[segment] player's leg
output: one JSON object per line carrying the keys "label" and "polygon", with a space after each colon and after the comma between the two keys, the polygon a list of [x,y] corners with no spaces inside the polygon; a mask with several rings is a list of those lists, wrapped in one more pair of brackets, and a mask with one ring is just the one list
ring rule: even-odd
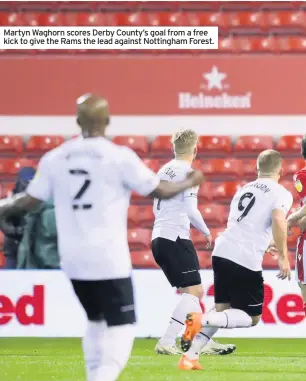
{"label": "player's leg", "polygon": [[[201,352],[208,342],[206,335],[207,330],[211,329],[210,335],[214,334],[217,331],[218,327],[202,327],[201,318],[203,314],[192,313],[191,315],[196,318],[196,319],[190,327],[187,322],[185,333],[182,335],[181,344],[183,351],[186,352],[185,357],[182,357],[179,367],[185,369],[182,365],[185,359],[192,360],[197,360]],[[218,309],[221,304],[225,310],[230,307],[229,280],[228,273],[224,271],[224,267],[219,265],[219,259],[215,260],[213,256],[214,283],[215,299],[215,303],[218,303]],[[215,309],[209,312],[210,313],[215,311]]]}
{"label": "player's leg", "polygon": [[299,237],[297,246],[296,255],[296,275],[299,286],[301,290],[301,294],[303,299],[304,305],[304,310],[306,315],[306,257],[305,253],[306,247],[306,243],[303,234],[303,237]]}
{"label": "player's leg", "polygon": [[299,287],[300,287],[303,300],[304,304],[304,311],[306,316],[306,283],[299,282]]}
{"label": "player's leg", "polygon": [[134,327],[135,317],[132,284],[130,278],[124,279],[96,281],[87,282],[86,292],[82,291],[82,281],[73,281],[74,288],[88,316],[88,327],[83,342],[83,347],[87,372],[87,381],[99,381],[102,379],[106,381],[115,381],[125,366],[131,351],[134,339]]}
{"label": "player's leg", "polygon": [[184,322],[186,318],[186,314],[190,311],[194,311],[201,312],[200,298],[203,293],[199,271],[199,262],[191,241],[179,239],[175,242],[161,238],[157,238],[152,243],[152,251],[156,262],[160,266],[172,287],[176,287],[180,291],[181,295],[179,302],[174,309],[168,326],[165,332],[157,344],[155,349],[157,353],[164,354],[179,354],[180,352],[176,346],[176,339],[184,327]]}
{"label": "player's leg", "polygon": [[[215,278],[215,294],[216,310],[204,315],[198,314],[189,314],[186,323],[187,327],[183,336],[185,343],[183,343],[185,350],[193,339],[199,332],[201,328],[206,326],[210,327],[229,328],[247,328],[255,325],[260,321],[264,294],[263,280],[261,272],[252,271],[235,263],[222,258],[213,257],[213,263]],[[226,308],[227,301],[220,297],[219,292],[224,292],[225,288],[229,296],[230,308]],[[222,279],[218,287],[218,278]]]}

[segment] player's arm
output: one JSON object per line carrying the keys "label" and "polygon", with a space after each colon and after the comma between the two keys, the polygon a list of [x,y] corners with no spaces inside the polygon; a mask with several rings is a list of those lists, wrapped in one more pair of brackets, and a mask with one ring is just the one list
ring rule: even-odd
{"label": "player's arm", "polygon": [[203,180],[203,176],[201,172],[195,171],[191,173],[182,181],[174,183],[163,181],[151,170],[150,170],[132,150],[126,148],[123,150],[124,166],[122,162],[122,175],[124,186],[129,189],[143,196],[149,196],[160,199],[168,199],[184,191],[189,188],[199,185]]}
{"label": "player's arm", "polygon": [[195,188],[191,188],[184,192],[184,202],[185,210],[189,219],[191,224],[206,237],[207,243],[207,248],[210,248],[212,245],[212,237],[210,231],[205,222],[198,208],[197,190]]}
{"label": "player's arm", "polygon": [[204,178],[203,174],[198,171],[193,171],[183,180],[179,182],[174,182],[160,181],[156,188],[148,195],[152,197],[160,199],[167,199],[171,198],[180,193],[190,188],[200,185]]}
{"label": "player's arm", "polygon": [[52,196],[51,187],[50,172],[48,166],[48,154],[43,156],[39,164],[37,174],[29,185],[26,192],[18,194],[6,199],[0,200],[0,216],[1,224],[5,224],[5,221],[10,217],[14,215],[20,215],[32,210],[39,206],[41,202],[49,200]]}
{"label": "player's arm", "polygon": [[306,204],[305,204],[295,212],[289,215],[287,219],[288,226],[289,228],[295,224],[298,224],[300,220],[302,220],[305,216],[306,218]]}
{"label": "player's arm", "polygon": [[292,195],[288,191],[284,194],[280,194],[276,200],[273,207],[271,219],[272,219],[272,233],[275,246],[279,253],[279,261],[280,273],[278,274],[278,278],[283,279],[291,279],[290,270],[290,265],[288,257],[287,238],[288,225],[287,224],[286,216],[292,205],[293,201]]}

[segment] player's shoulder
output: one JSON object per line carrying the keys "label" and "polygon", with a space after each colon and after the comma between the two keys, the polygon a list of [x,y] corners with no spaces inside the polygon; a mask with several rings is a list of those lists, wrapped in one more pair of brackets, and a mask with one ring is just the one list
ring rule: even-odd
{"label": "player's shoulder", "polygon": [[306,167],[305,167],[301,169],[295,173],[293,177],[294,181],[301,179],[305,180],[306,178]]}
{"label": "player's shoulder", "polygon": [[290,191],[287,190],[283,185],[279,183],[275,183],[275,189],[277,193],[281,195],[284,199],[288,199],[289,200],[293,199],[293,197]]}
{"label": "player's shoulder", "polygon": [[193,171],[193,169],[185,163],[182,161],[180,161],[173,159],[163,165],[158,172],[158,174],[162,174],[167,172],[172,173],[174,174],[176,178],[184,178],[188,173]]}

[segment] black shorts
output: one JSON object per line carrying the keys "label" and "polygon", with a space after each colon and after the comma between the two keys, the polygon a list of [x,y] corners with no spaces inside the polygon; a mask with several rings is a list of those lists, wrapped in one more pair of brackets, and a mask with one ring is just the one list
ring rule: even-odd
{"label": "black shorts", "polygon": [[214,281],[215,303],[229,303],[232,308],[241,309],[251,316],[257,316],[262,314],[262,307],[264,299],[264,283],[261,271],[253,271],[224,258],[213,256],[212,260],[214,275]]}
{"label": "black shorts", "polygon": [[136,320],[135,316],[133,288],[131,278],[121,278],[123,279],[99,280],[88,281],[86,280],[71,280],[75,292],[86,312],[87,316],[90,321],[100,321],[105,320],[109,326],[115,326],[127,324],[133,324]]}
{"label": "black shorts", "polygon": [[172,287],[182,288],[201,284],[201,279],[199,271],[199,262],[197,254],[191,240],[182,239],[178,237],[176,241],[172,241],[164,238],[157,238],[152,241],[152,250],[155,261],[160,266]]}

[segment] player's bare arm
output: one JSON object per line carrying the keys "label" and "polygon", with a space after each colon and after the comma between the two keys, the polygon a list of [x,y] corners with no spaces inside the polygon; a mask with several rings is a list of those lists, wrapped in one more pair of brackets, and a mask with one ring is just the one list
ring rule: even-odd
{"label": "player's bare arm", "polygon": [[34,209],[40,205],[41,201],[35,198],[24,192],[5,199],[0,200],[0,218],[6,218],[10,217],[14,215],[19,215],[25,213]]}
{"label": "player's bare arm", "polygon": [[300,220],[302,220],[305,216],[306,218],[306,205],[304,205],[295,212],[289,215],[287,219],[288,226],[289,230],[293,225],[298,224]]}
{"label": "player's bare arm", "polygon": [[285,278],[291,279],[290,265],[288,257],[287,240],[287,222],[285,217],[285,213],[282,210],[276,209],[272,211],[272,231],[274,243],[279,253],[279,261],[280,273],[276,276],[281,279],[287,279]]}
{"label": "player's bare arm", "polygon": [[172,182],[172,183],[165,181],[161,181],[157,187],[150,195],[151,197],[161,199],[167,199],[171,198],[187,189],[200,185],[204,179],[203,174],[199,171],[193,171],[187,175],[186,179],[182,181],[178,182]]}

